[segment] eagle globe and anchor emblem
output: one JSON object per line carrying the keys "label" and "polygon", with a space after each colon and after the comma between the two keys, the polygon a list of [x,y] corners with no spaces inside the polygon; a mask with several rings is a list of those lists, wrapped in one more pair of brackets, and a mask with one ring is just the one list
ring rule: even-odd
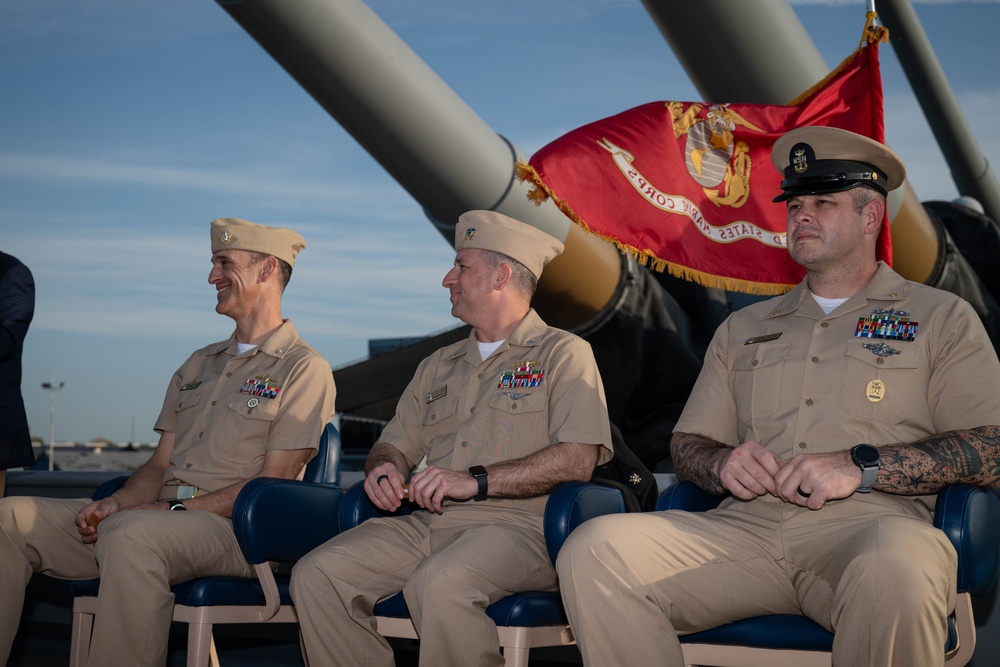
{"label": "eagle globe and anchor emblem", "polygon": [[686,135],[684,150],[686,167],[691,178],[702,187],[705,193],[714,204],[739,208],[749,199],[752,162],[746,142],[735,139],[734,132],[738,125],[763,134],[763,129],[759,128],[725,105],[710,105],[704,117],[699,117],[704,105],[692,104],[685,109],[683,102],[668,102],[666,105],[672,116],[674,135],[677,140]]}

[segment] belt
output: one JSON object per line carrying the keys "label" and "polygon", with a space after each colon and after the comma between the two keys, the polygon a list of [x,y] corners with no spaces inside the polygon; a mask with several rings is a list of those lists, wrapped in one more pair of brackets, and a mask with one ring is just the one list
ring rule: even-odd
{"label": "belt", "polygon": [[203,493],[203,490],[191,485],[167,485],[162,488],[159,500],[172,500],[176,499],[180,500],[193,498]]}

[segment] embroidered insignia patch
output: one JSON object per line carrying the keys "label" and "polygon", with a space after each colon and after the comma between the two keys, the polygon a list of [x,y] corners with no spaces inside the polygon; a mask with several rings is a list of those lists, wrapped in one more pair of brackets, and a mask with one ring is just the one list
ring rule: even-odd
{"label": "embroidered insignia patch", "polygon": [[280,390],[280,385],[278,380],[272,377],[265,375],[259,375],[254,378],[247,379],[241,388],[240,393],[261,397],[272,398],[276,398]]}
{"label": "embroidered insignia patch", "polygon": [[518,364],[514,371],[506,371],[502,372],[498,388],[511,388],[532,387],[541,386],[544,375],[544,370],[539,368],[540,362],[528,360]]}
{"label": "embroidered insignia patch", "polygon": [[915,339],[918,323],[909,321],[909,312],[900,310],[891,309],[875,309],[870,317],[859,318],[854,336],[868,338],[898,340],[910,342]]}

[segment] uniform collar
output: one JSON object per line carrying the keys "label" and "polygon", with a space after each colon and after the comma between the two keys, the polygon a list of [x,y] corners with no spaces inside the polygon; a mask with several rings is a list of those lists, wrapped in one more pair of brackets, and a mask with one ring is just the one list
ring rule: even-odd
{"label": "uniform collar", "polygon": [[[897,301],[905,298],[908,285],[906,280],[894,271],[884,261],[879,261],[876,273],[865,288],[847,300],[840,308],[844,308],[844,312],[860,308],[867,307],[869,301]],[[810,294],[804,278],[794,289],[787,294],[776,299],[774,307],[765,317],[765,319],[787,315],[800,309],[808,298],[814,305],[815,301]]]}
{"label": "uniform collar", "polygon": [[[267,339],[248,354],[248,357],[258,353],[264,353],[276,358],[281,358],[286,355],[298,339],[298,333],[291,319],[286,319],[279,328],[274,331]],[[215,355],[225,352],[233,356],[237,356],[239,351],[234,330],[229,339],[209,348],[207,355]]]}
{"label": "uniform collar", "polygon": [[[497,351],[503,351],[512,347],[533,347],[540,344],[542,336],[547,327],[545,323],[532,308],[527,313]],[[477,365],[480,357],[478,342],[475,336],[474,328],[466,341],[446,357],[450,361],[464,356],[468,359],[474,359]]]}

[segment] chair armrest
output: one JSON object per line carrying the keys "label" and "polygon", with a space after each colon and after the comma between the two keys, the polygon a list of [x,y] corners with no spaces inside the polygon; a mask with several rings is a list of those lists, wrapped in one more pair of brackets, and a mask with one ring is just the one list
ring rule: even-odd
{"label": "chair armrest", "polygon": [[699,512],[714,509],[726,496],[715,496],[705,491],[692,482],[686,481],[680,481],[666,488],[660,495],[656,505],[656,511],[663,511],[672,509]]}
{"label": "chair armrest", "polygon": [[271,561],[293,562],[334,536],[339,532],[338,509],[345,492],[337,486],[274,478],[255,478],[247,482],[237,497],[233,510],[233,527],[238,542],[248,563],[255,564]]}
{"label": "chair armrest", "polygon": [[563,482],[556,486],[547,500],[544,512],[544,530],[547,550],[554,565],[560,549],[572,530],[585,521],[598,516],[615,513],[627,513],[628,507],[620,490],[610,486],[587,482]]}
{"label": "chair armrest", "polygon": [[954,546],[958,555],[958,573],[957,588],[960,593],[986,594],[996,581],[1000,562],[1000,500],[991,490],[956,484],[945,487],[938,495],[934,515],[934,525],[945,533]]}
{"label": "chair armrest", "polygon": [[129,475],[123,475],[109,479],[96,488],[91,497],[92,500],[99,500],[107,498],[122,487],[128,479]]}
{"label": "chair armrest", "polygon": [[341,531],[345,531],[358,525],[368,519],[378,517],[402,516],[411,513],[411,502],[404,500],[397,512],[386,512],[376,507],[368,497],[364,489],[364,480],[360,480],[346,490],[339,509],[339,523]]}

